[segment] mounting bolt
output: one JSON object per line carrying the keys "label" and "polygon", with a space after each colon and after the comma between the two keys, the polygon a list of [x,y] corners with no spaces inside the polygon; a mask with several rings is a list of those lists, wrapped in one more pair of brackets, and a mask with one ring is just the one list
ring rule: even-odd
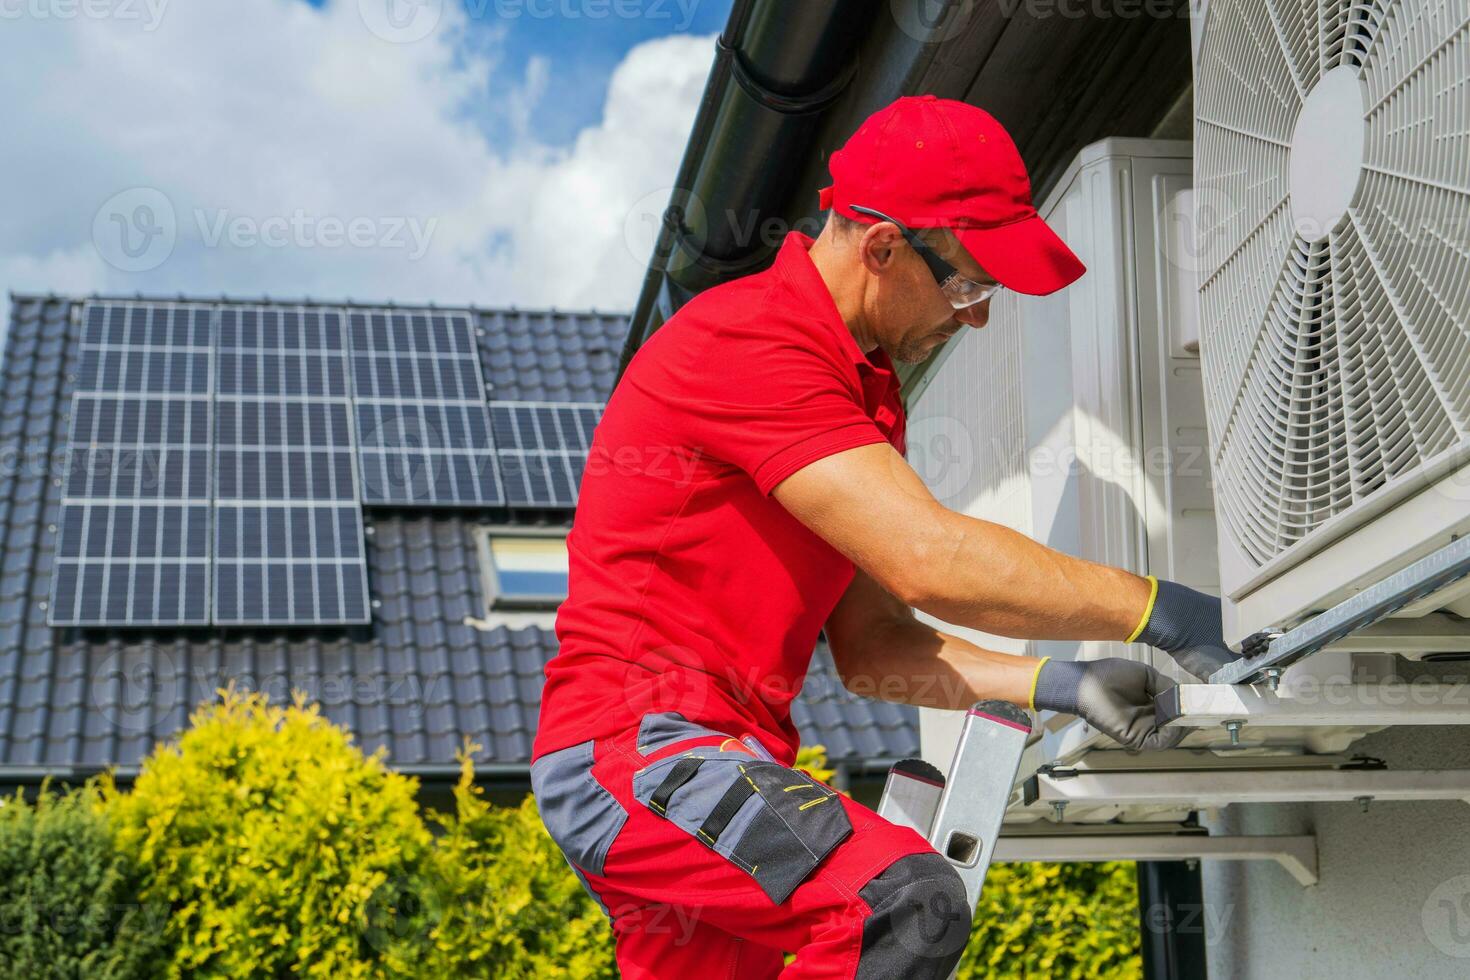
{"label": "mounting bolt", "polygon": [[1244,722],[1240,720],[1231,719],[1223,723],[1225,728],[1230,734],[1232,747],[1240,745],[1240,732]]}
{"label": "mounting bolt", "polygon": [[1264,669],[1265,681],[1270,691],[1275,693],[1278,689],[1281,678],[1284,672],[1284,668],[1274,667]]}
{"label": "mounting bolt", "polygon": [[1052,801],[1052,806],[1054,817],[1057,822],[1064,822],[1064,812],[1067,805],[1067,801],[1063,800]]}
{"label": "mounting bolt", "polygon": [[1374,798],[1369,795],[1355,796],[1355,800],[1359,805],[1361,812],[1368,812],[1370,804]]}

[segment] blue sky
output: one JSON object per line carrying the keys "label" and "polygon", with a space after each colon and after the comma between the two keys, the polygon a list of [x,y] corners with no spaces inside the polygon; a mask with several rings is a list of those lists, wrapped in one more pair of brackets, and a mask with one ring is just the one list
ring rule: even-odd
{"label": "blue sky", "polygon": [[655,228],[677,168],[731,0],[128,0],[102,0],[81,6],[37,1],[0,25],[0,86],[23,97],[0,102],[0,173],[0,292],[127,293],[337,298],[627,310],[635,300]]}
{"label": "blue sky", "polygon": [[[648,15],[637,18],[570,18],[524,15],[502,21],[476,19],[475,24],[504,29],[504,79],[522,79],[532,58],[544,57],[550,66],[551,90],[539,106],[539,136],[550,144],[564,145],[599,118],[610,76],[632,47],[668,34],[719,34],[728,17],[731,0],[650,0],[643,5]],[[565,0],[547,1],[536,10],[548,10],[561,6]],[[466,9],[492,9],[476,1]],[[506,9],[517,10],[513,3]]]}
{"label": "blue sky", "polygon": [[[610,0],[588,2],[561,0],[458,0],[471,25],[483,32],[503,35],[504,58],[500,82],[522,79],[533,57],[548,60],[553,81],[553,96],[543,101],[538,121],[540,137],[553,145],[566,145],[583,129],[597,121],[612,72],[634,46],[646,41],[676,33],[703,35],[716,34],[725,26],[732,0],[640,0],[616,5]],[[323,7],[325,0],[305,0],[313,6]]]}

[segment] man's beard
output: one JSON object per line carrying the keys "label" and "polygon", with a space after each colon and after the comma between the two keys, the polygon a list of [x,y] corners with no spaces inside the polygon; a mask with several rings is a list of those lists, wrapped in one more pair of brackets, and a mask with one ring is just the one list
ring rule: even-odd
{"label": "man's beard", "polygon": [[927,359],[932,351],[923,349],[919,344],[911,342],[904,342],[890,354],[892,360],[902,363],[920,363]]}
{"label": "man's beard", "polygon": [[942,347],[950,338],[944,336],[941,343],[931,346],[924,346],[936,334],[931,334],[915,340],[906,339],[900,342],[889,354],[891,360],[904,363],[922,363],[936,350]]}

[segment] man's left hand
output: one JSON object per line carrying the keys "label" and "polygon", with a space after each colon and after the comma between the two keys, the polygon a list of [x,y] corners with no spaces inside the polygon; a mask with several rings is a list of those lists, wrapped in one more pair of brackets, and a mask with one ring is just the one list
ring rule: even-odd
{"label": "man's left hand", "polygon": [[1223,666],[1241,658],[1224,642],[1220,599],[1172,581],[1157,580],[1157,592],[1148,618],[1136,640],[1167,652],[1185,671],[1204,681]]}

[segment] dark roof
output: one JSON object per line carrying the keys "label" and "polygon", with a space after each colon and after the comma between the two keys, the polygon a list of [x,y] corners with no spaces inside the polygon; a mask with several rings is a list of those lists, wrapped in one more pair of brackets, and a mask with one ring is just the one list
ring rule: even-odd
{"label": "dark roof", "polygon": [[[555,635],[542,627],[480,629],[465,620],[482,614],[478,559],[471,533],[473,524],[569,524],[571,512],[420,512],[367,509],[368,563],[375,622],[369,627],[263,631],[85,631],[47,627],[45,608],[61,493],[60,476],[77,336],[70,311],[80,298],[15,296],[0,382],[0,697],[0,782],[44,771],[66,773],[137,764],[154,742],[182,728],[191,709],[232,679],[283,700],[296,687],[321,704],[325,716],[350,728],[368,751],[383,745],[394,766],[429,776],[453,774],[454,754],[465,735],[482,745],[476,761],[486,773],[524,771],[538,714],[543,665],[555,653]],[[609,314],[478,310],[485,375],[495,399],[603,401],[610,389],[626,318]],[[840,686],[826,651],[820,648],[793,714],[806,742],[825,744],[833,761],[855,764],[916,754],[918,746],[916,713],[910,708],[855,698]]]}

